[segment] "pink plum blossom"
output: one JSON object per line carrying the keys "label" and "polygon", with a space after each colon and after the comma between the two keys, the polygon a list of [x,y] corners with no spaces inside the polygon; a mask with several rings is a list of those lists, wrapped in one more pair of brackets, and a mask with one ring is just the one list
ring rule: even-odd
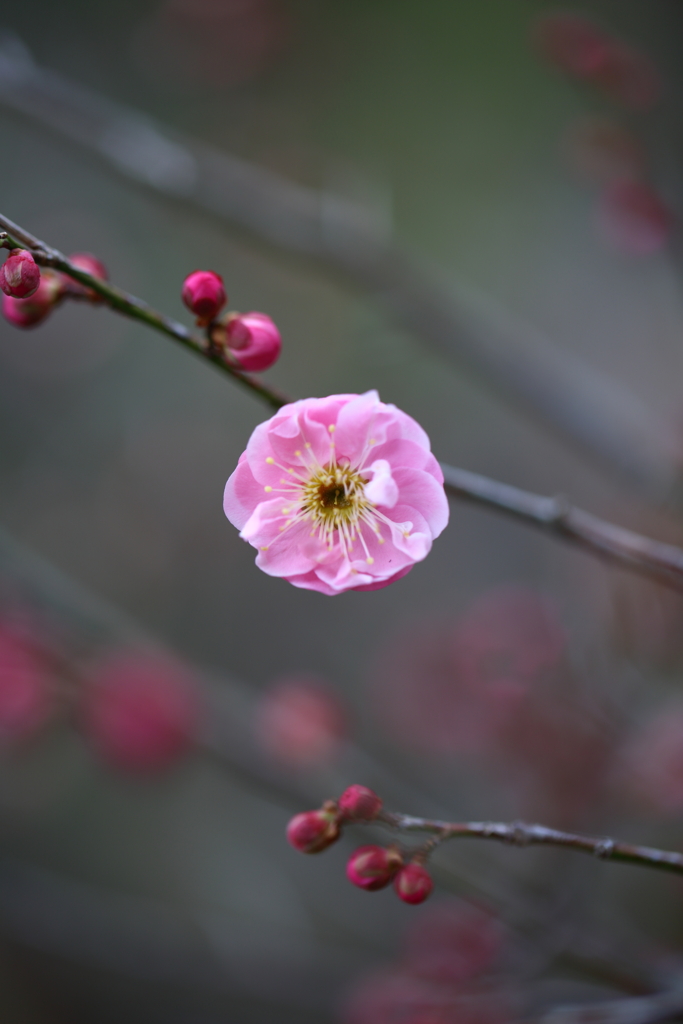
{"label": "pink plum blossom", "polygon": [[628,255],[645,256],[662,250],[668,242],[674,227],[674,216],[652,187],[643,182],[625,179],[613,181],[603,192],[597,211],[597,226],[602,237],[609,246]]}
{"label": "pink plum blossom", "polygon": [[507,1007],[508,999],[504,991],[489,987],[487,991],[465,989],[459,986],[439,984],[407,974],[402,965],[396,965],[365,976],[356,983],[348,994],[341,1008],[342,1024],[502,1024],[514,1018]]}
{"label": "pink plum blossom", "polygon": [[459,618],[413,617],[410,629],[392,635],[382,647],[373,674],[376,703],[383,722],[402,742],[431,755],[469,753],[495,746],[526,711],[531,692],[559,667],[566,647],[566,637],[555,608],[545,596],[519,585],[502,585],[483,593]]}
{"label": "pink plum blossom", "polygon": [[34,734],[45,722],[49,716],[53,705],[52,684],[48,667],[36,644],[30,629],[11,622],[0,622],[0,741],[21,741]]}
{"label": "pink plum blossom", "polygon": [[293,675],[279,678],[265,691],[256,708],[254,725],[257,738],[262,749],[272,758],[291,767],[308,767],[328,761],[340,750],[347,731],[347,718],[345,710],[335,692],[313,675]]}
{"label": "pink plum blossom", "polygon": [[490,971],[499,958],[504,942],[503,930],[497,918],[489,911],[460,901],[453,901],[428,909],[410,928],[406,936],[406,964],[410,973],[425,980],[447,984],[461,984],[471,981],[483,973]]}
{"label": "pink plum blossom", "polygon": [[625,746],[615,773],[615,781],[618,788],[637,801],[664,815],[680,815],[683,810],[683,703],[677,698],[663,706],[633,737]]}
{"label": "pink plum blossom", "polygon": [[542,55],[551,63],[566,73],[580,80],[592,80],[600,71],[606,63],[610,41],[609,37],[596,25],[588,19],[574,13],[553,12],[543,15],[535,24],[533,33],[535,44]]}
{"label": "pink plum blossom", "polygon": [[348,590],[374,590],[385,586],[408,573],[416,562],[423,560],[448,522],[448,505],[443,486],[443,477],[424,430],[409,416],[392,405],[381,402],[376,391],[361,395],[347,394],[307,399],[283,406],[270,420],[257,427],[226,486],[224,502],[225,515],[240,531],[240,536],[258,550],[256,563],[267,575],[282,577],[298,587],[333,595]]}
{"label": "pink plum blossom", "polygon": [[131,652],[119,652],[111,655],[93,668],[81,709],[81,724],[90,741],[104,759],[116,766],[135,772],[151,772],[168,767],[188,750],[194,736],[198,717],[197,696],[193,680],[175,664],[159,657]]}

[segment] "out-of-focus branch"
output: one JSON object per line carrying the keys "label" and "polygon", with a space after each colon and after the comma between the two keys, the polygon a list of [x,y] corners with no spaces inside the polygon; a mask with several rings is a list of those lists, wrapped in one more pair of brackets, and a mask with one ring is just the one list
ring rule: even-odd
{"label": "out-of-focus branch", "polygon": [[[570,505],[563,499],[540,496],[468,471],[442,464],[447,492],[452,496],[466,499],[512,516],[562,539],[578,545],[590,552],[679,589],[683,589],[683,549],[653,540],[608,522]],[[293,400],[269,385],[236,369],[203,339],[194,335],[183,325],[149,307],[145,302],[74,266],[59,252],[0,214],[0,244],[10,248],[22,245],[29,249],[38,263],[61,271],[98,293],[111,309],[137,320],[173,339],[227,373],[275,409]]]}
{"label": "out-of-focus branch", "polygon": [[402,833],[429,833],[435,838],[426,842],[429,849],[447,840],[461,838],[476,838],[496,841],[518,846],[543,845],[567,848],[591,854],[603,860],[628,863],[675,873],[683,874],[683,854],[625,843],[604,837],[591,837],[518,821],[510,823],[492,822],[451,822],[421,818],[393,812],[381,811],[377,820]]}
{"label": "out-of-focus branch", "polygon": [[443,276],[396,244],[371,210],[333,193],[304,187],[264,168],[173,133],[137,111],[115,103],[35,64],[29,51],[14,34],[0,37],[0,103],[93,152],[119,173],[163,195],[209,211],[214,219],[240,226],[268,243],[312,259],[352,282],[385,307],[405,328],[445,356],[456,358],[498,394],[578,446],[589,455],[658,496],[668,494],[679,477],[677,438],[652,410],[626,388],[578,360],[472,286]]}
{"label": "out-of-focus branch", "polygon": [[598,1003],[558,1006],[537,1018],[537,1024],[658,1024],[665,1021],[679,1019],[683,1013],[683,990],[679,988],[647,996],[602,1001]]}

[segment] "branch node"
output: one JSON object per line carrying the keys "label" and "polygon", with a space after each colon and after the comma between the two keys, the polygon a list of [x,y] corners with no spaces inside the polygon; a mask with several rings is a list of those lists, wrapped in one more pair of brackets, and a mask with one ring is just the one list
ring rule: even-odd
{"label": "branch node", "polygon": [[528,845],[531,841],[531,836],[529,827],[523,821],[516,821],[511,824],[508,835],[510,836],[508,841],[517,846],[524,847]]}
{"label": "branch node", "polygon": [[556,525],[563,525],[567,520],[571,512],[571,505],[567,497],[562,494],[558,494],[552,500],[552,513],[549,521]]}
{"label": "branch node", "polygon": [[594,848],[594,855],[599,858],[606,859],[612,856],[615,848],[615,843],[612,839],[606,838],[597,842]]}

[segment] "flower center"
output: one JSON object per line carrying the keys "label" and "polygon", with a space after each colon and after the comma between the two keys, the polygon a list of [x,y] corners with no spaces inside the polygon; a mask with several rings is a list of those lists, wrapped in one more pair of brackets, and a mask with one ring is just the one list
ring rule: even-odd
{"label": "flower center", "polygon": [[362,509],[369,506],[364,497],[364,486],[365,482],[357,472],[352,471],[348,465],[329,465],[316,471],[303,486],[301,498],[301,511],[312,519],[315,523],[336,529],[343,524],[356,524]]}
{"label": "flower center", "polygon": [[[279,481],[286,486],[278,492],[287,495],[281,513],[286,519],[278,528],[283,533],[307,520],[312,526],[309,536],[318,538],[331,553],[337,541],[340,554],[345,558],[350,558],[356,541],[361,545],[367,565],[375,563],[363,533],[363,526],[373,533],[379,546],[386,542],[380,533],[380,524],[385,524],[391,530],[394,524],[365,497],[365,487],[368,480],[361,475],[365,457],[353,467],[347,460],[338,463],[332,441],[329,461],[324,467],[313,457],[298,450],[294,454],[303,466],[297,471],[294,467],[281,465],[270,455],[265,460],[268,465],[277,465],[288,475]],[[275,490],[272,485],[265,485],[264,490],[270,494]],[[311,446],[307,441],[305,449],[310,450]],[[333,434],[334,425],[327,428]],[[260,549],[268,551],[268,545]]]}

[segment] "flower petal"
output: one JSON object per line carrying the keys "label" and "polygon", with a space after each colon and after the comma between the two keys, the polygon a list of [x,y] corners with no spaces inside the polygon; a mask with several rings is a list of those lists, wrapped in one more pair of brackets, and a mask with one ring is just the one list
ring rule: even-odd
{"label": "flower petal", "polygon": [[364,476],[369,476],[369,481],[365,487],[365,497],[371,504],[388,508],[392,508],[396,505],[399,495],[399,488],[392,476],[391,467],[387,460],[378,459],[362,472]]}

